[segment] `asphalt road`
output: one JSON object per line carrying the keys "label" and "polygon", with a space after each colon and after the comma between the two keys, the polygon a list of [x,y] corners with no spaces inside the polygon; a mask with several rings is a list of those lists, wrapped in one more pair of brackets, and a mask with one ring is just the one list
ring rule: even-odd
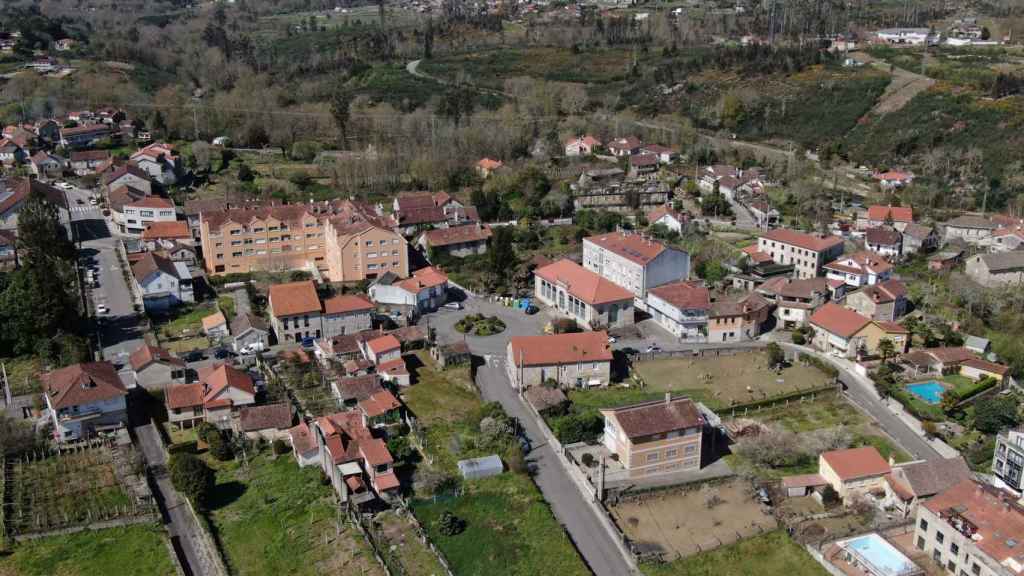
{"label": "asphalt road", "polygon": [[485,401],[498,401],[510,416],[516,417],[522,424],[533,449],[526,458],[535,471],[534,479],[557,519],[562,525],[593,572],[599,576],[622,576],[630,574],[631,570],[609,533],[602,528],[594,509],[590,507],[559,461],[552,447],[546,444],[534,419],[510,385],[505,368],[505,356],[507,343],[512,336],[540,334],[545,319],[541,314],[529,316],[520,311],[477,299],[469,299],[465,310],[456,312],[443,309],[429,316],[429,325],[437,330],[438,341],[453,342],[464,338],[453,327],[455,322],[466,314],[480,312],[501,317],[506,323],[506,331],[499,335],[488,337],[465,337],[473,354],[484,357],[487,364],[478,369],[475,379]]}

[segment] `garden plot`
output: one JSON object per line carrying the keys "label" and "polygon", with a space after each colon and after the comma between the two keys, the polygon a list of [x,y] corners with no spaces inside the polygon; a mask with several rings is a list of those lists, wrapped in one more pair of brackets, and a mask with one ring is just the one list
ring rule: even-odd
{"label": "garden plot", "polygon": [[777,527],[776,521],[754,498],[752,488],[741,480],[718,484],[705,484],[699,488],[681,491],[664,491],[642,496],[611,506],[610,511],[619,527],[644,556],[659,556],[666,561],[688,556],[773,530]]}
{"label": "garden plot", "polygon": [[7,530],[12,535],[46,531],[116,519],[129,519],[152,514],[155,510],[144,482],[131,472],[126,453],[102,444],[67,452],[29,456],[7,462],[4,485],[7,497],[4,514]]}

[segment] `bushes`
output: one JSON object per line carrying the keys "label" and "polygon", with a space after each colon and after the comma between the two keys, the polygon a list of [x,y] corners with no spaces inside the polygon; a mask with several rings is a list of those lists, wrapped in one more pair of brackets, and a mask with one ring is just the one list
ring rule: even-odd
{"label": "bushes", "polygon": [[478,336],[487,336],[502,333],[505,329],[505,325],[503,321],[495,316],[485,316],[481,314],[472,314],[464,317],[455,324],[455,329],[461,333],[467,333]]}
{"label": "bushes", "polygon": [[219,433],[210,436],[208,443],[210,454],[219,461],[227,461],[234,458],[234,451],[228,438],[224,435]]}
{"label": "bushes", "polygon": [[576,412],[551,419],[552,429],[559,441],[565,444],[580,442],[595,442],[603,431],[604,423],[600,414],[595,412],[581,413]]}
{"label": "bushes", "polygon": [[995,434],[1004,428],[1016,425],[1020,421],[1017,413],[1018,401],[1011,396],[997,396],[979,400],[975,405],[975,414],[974,427],[981,432],[988,434]]}
{"label": "bushes", "polygon": [[212,469],[202,460],[194,455],[186,453],[171,454],[168,463],[168,468],[173,486],[193,501],[201,509],[206,503],[215,485],[215,475]]}
{"label": "bushes", "polygon": [[800,361],[804,362],[818,369],[827,375],[832,378],[838,378],[839,374],[839,370],[830,363],[811,355],[801,353],[799,357]]}
{"label": "bushes", "polygon": [[280,456],[289,452],[290,448],[282,439],[278,438],[273,441],[271,445],[273,454]]}

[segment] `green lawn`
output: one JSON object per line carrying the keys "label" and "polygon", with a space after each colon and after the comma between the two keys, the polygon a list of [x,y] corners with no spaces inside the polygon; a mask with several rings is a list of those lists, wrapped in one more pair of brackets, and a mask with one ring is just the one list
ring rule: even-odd
{"label": "green lawn", "polygon": [[330,487],[320,484],[320,470],[315,467],[299,468],[290,454],[272,460],[268,455],[251,455],[246,469],[239,460],[217,464],[217,485],[211,503],[209,517],[223,548],[230,570],[236,575],[315,575],[329,573],[382,574],[368,546],[357,529],[345,522],[341,525],[342,533],[336,537],[336,520],[345,517],[338,512]]}
{"label": "green lawn", "polygon": [[800,433],[842,425],[847,426],[859,426],[868,423],[867,418],[836,394],[827,393],[820,396],[813,401],[791,403],[787,406],[773,408],[758,412],[752,412],[747,416],[761,421],[778,423],[794,432]]}
{"label": "green lawn", "polygon": [[[529,576],[544,574],[565,576],[590,574],[567,537],[538,490],[526,476],[506,472],[500,476],[466,483],[465,494],[458,498],[434,502],[430,500],[415,501],[412,508],[434,543],[441,549],[456,574],[476,575]],[[454,536],[444,536],[438,530],[438,520],[446,510],[466,522],[466,531]]]}
{"label": "green lawn", "polygon": [[790,539],[781,530],[770,533],[666,564],[646,564],[641,567],[644,574],[648,576],[746,576],[750,575],[767,576],[827,576],[827,572],[804,550]]}
{"label": "green lawn", "polygon": [[218,297],[217,302],[218,307],[229,322],[234,318],[236,314],[234,297],[231,294]]}
{"label": "green lawn", "polygon": [[11,385],[13,395],[20,395],[39,392],[41,384],[38,378],[41,367],[39,360],[33,356],[21,356],[16,358],[4,358],[0,360],[4,365],[8,379]]}
{"label": "green lawn", "polygon": [[202,333],[202,319],[216,312],[216,307],[212,302],[191,307],[181,307],[172,318],[163,318],[157,319],[155,328],[166,337],[196,336]]}
{"label": "green lawn", "polygon": [[0,556],[0,575],[7,576],[108,576],[114,574],[121,576],[174,576],[175,569],[167,546],[163,529],[157,526],[137,525],[96,531],[85,531],[69,535],[38,539],[18,544],[10,556]]}

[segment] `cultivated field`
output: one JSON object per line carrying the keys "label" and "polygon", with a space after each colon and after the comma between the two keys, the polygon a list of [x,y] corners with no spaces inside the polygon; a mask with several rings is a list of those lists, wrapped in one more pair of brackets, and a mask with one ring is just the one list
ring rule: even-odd
{"label": "cultivated field", "polygon": [[751,575],[776,576],[827,576],[827,572],[800,546],[787,537],[783,531],[779,530],[760,536],[743,540],[731,545],[666,564],[650,563],[642,565],[642,572],[648,576],[744,576]]}
{"label": "cultivated field", "polygon": [[817,368],[797,362],[779,371],[770,369],[767,354],[760,351],[733,355],[713,356],[701,358],[668,358],[635,363],[633,369],[651,392],[659,392],[681,390],[690,391],[716,408],[766,399],[784,394],[824,386],[829,378]]}
{"label": "cultivated field", "polygon": [[661,554],[663,559],[668,561],[706,551],[775,529],[776,523],[773,517],[763,512],[760,504],[754,499],[749,485],[738,479],[727,483],[711,485],[689,491],[656,493],[638,500],[620,503],[611,508],[611,512],[620,528],[640,549],[642,553]]}

